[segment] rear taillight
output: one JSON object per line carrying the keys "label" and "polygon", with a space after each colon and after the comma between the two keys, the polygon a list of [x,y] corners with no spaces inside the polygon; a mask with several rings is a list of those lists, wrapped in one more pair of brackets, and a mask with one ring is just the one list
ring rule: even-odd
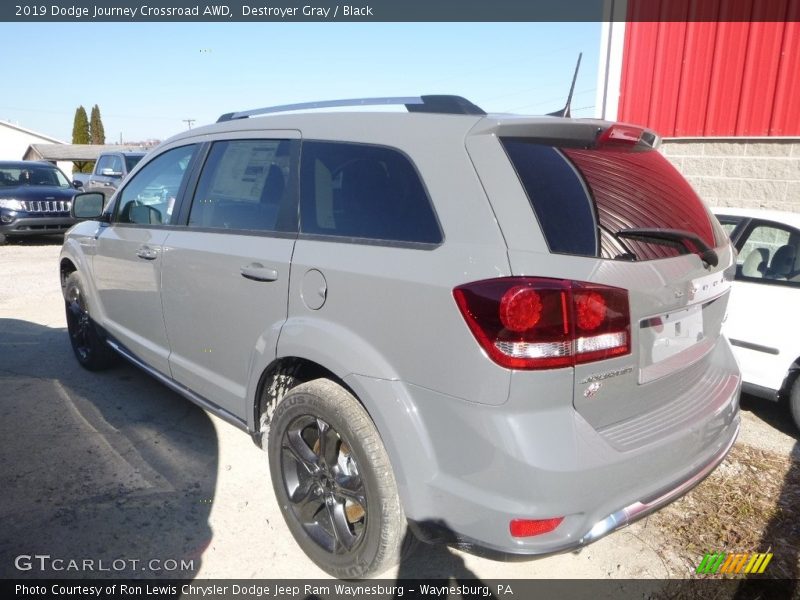
{"label": "rear taillight", "polygon": [[577,281],[527,277],[508,277],[475,282],[459,286],[453,292],[457,304],[466,322],[476,339],[492,360],[503,367],[515,369],[540,369],[564,367],[630,353],[630,316],[627,290]]}

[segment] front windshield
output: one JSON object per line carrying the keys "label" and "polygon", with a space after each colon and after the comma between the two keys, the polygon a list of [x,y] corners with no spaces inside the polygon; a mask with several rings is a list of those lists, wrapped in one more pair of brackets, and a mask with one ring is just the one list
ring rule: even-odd
{"label": "front windshield", "polygon": [[35,186],[45,186],[65,188],[70,188],[70,182],[60,170],[54,167],[43,165],[32,165],[23,167],[0,167],[0,187]]}

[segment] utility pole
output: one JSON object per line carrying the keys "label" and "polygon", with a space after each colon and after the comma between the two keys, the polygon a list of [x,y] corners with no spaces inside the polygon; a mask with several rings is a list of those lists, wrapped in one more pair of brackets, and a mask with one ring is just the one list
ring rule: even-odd
{"label": "utility pole", "polygon": [[188,129],[190,129],[192,128],[192,124],[197,120],[195,119],[183,119],[183,122],[187,123],[188,127]]}

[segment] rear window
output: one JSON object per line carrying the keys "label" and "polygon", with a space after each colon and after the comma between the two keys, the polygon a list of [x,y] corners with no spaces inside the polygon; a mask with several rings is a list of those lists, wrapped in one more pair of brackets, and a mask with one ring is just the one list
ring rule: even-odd
{"label": "rear window", "polygon": [[144,155],[126,155],[125,158],[126,169],[128,172],[132,171],[135,166],[140,162]]}
{"label": "rear window", "polygon": [[723,244],[725,235],[690,185],[660,153],[654,150],[640,151],[612,148],[594,149],[556,148],[527,139],[506,138],[501,141],[520,178],[552,252],[635,260],[649,260],[676,256],[687,252],[679,244],[667,245],[623,238],[618,234],[629,229],[668,229],[685,231],[697,236],[712,248]]}

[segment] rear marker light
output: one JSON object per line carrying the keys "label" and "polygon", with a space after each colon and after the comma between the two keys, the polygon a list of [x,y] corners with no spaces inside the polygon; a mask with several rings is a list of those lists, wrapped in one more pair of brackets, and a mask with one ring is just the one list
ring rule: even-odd
{"label": "rear marker light", "polygon": [[559,368],[623,355],[630,353],[630,319],[627,290],[576,281],[529,277],[508,277],[465,284],[454,289],[455,300],[468,326],[478,342],[492,360],[503,367],[513,369],[536,369]]}
{"label": "rear marker light", "polygon": [[527,519],[515,519],[510,521],[509,529],[512,537],[531,537],[551,532],[558,527],[563,520],[563,517],[537,520]]}

